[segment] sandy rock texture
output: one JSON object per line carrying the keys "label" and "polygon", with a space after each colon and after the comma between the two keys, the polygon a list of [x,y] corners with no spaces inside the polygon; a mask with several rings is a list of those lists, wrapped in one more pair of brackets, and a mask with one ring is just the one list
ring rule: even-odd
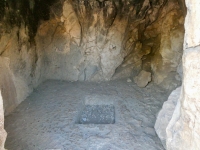
{"label": "sandy rock texture", "polygon": [[180,101],[177,105],[175,111],[171,120],[166,130],[167,132],[167,149],[172,150],[196,150],[200,149],[200,131],[199,133],[200,125],[200,85],[200,80],[199,82],[200,74],[200,70],[199,66],[200,60],[200,48],[199,44],[200,40],[199,33],[199,29],[196,25],[200,23],[198,19],[199,15],[200,2],[197,0],[192,1],[186,0],[187,14],[185,24],[185,29],[186,29],[184,45],[183,64],[183,80],[182,91],[180,97]]}
{"label": "sandy rock texture", "polygon": [[145,87],[151,80],[151,73],[143,70],[138,74],[139,75],[134,78],[134,82],[140,87]]}
{"label": "sandy rock texture", "polygon": [[[145,34],[147,36],[151,36],[155,37],[155,41],[160,40],[159,42],[154,44],[154,48],[155,54],[152,56],[151,61],[151,67],[153,74],[153,79],[155,83],[159,85],[159,84],[167,89],[172,89],[177,86],[177,82],[173,82],[177,80],[174,79],[176,75],[178,66],[181,62],[182,53],[183,49],[183,44],[184,30],[182,25],[184,22],[184,18],[180,14],[179,10],[176,8],[179,6],[175,5],[172,1],[169,1],[166,6],[166,9],[161,12],[160,15],[162,15],[158,19],[156,23],[161,25],[152,24],[152,26],[148,27]],[[158,32],[159,36],[155,36],[156,32]]]}
{"label": "sandy rock texture", "polygon": [[0,150],[5,150],[4,147],[7,135],[7,133],[4,128],[4,112],[3,103],[3,99],[1,94],[1,90],[0,92]]}
{"label": "sandy rock texture", "polygon": [[161,140],[162,143],[165,148],[166,148],[166,129],[169,123],[172,118],[172,116],[174,112],[176,106],[179,100],[180,95],[181,91],[181,87],[180,87],[176,89],[170,94],[171,95],[167,98],[169,99],[165,102],[164,103],[161,110],[160,111],[157,116],[157,119],[154,127],[156,132],[158,136]]}
{"label": "sandy rock texture", "polygon": [[4,100],[4,107],[5,114],[7,114],[14,110],[16,108],[17,104],[17,95],[15,86],[14,79],[13,75],[9,67],[10,62],[11,61],[7,58],[0,57],[0,89],[1,90],[3,99],[1,100]]}
{"label": "sandy rock texture", "polygon": [[28,29],[23,26],[19,27],[15,27],[9,30],[9,33],[5,32],[2,32],[0,38],[0,64],[1,68],[0,77],[0,86],[2,90],[2,94],[4,98],[4,102],[5,112],[10,112],[29,95],[32,91],[33,87],[37,86],[39,83],[40,72],[37,68],[38,66],[38,69],[40,65],[38,65],[37,60],[37,56],[35,48],[31,46],[28,40],[29,40],[28,33]]}
{"label": "sandy rock texture", "polygon": [[40,56],[39,56],[36,48],[36,44],[34,39],[37,31],[37,27],[40,20],[49,20],[49,12],[47,6],[47,2],[50,6],[51,1],[46,2],[46,4],[42,1],[37,1],[37,4],[33,1],[11,1],[1,1],[0,4],[0,68],[0,88],[2,91],[2,95],[4,99],[4,104],[5,114],[9,113],[31,93],[34,88],[44,80],[41,74],[43,70]]}
{"label": "sandy rock texture", "polygon": [[198,65],[200,57],[200,47],[197,46],[196,48],[186,48],[183,57],[183,66],[184,78],[182,92],[180,98],[180,103],[177,104],[175,111],[173,115],[172,119],[167,127],[167,148],[171,150],[189,150],[187,149],[195,150],[200,148],[200,144],[199,143],[200,139],[199,126],[200,128],[199,113],[199,96],[200,98],[199,92],[200,88],[199,79],[199,69]]}
{"label": "sandy rock texture", "polygon": [[[173,89],[179,85],[181,81],[181,62],[183,38],[184,31],[183,26],[184,19],[182,5],[181,3],[173,0],[168,0],[152,1],[151,4],[148,0],[140,1],[134,1],[130,0],[124,1],[119,0],[115,1],[109,0],[104,1],[92,0],[87,1],[79,0],[70,1],[72,0],[52,1],[45,2],[43,1],[38,1],[34,3],[23,3],[23,1],[5,1],[0,7],[1,14],[0,15],[0,57],[5,57],[10,60],[9,67],[13,79],[17,97],[15,103],[18,104],[26,98],[38,84],[48,79],[55,79],[71,81],[101,81],[117,79],[127,77],[133,78],[138,75],[141,70],[151,72],[153,82],[169,90]],[[23,12],[29,13],[28,17]],[[22,9],[24,11],[17,11]]]}
{"label": "sandy rock texture", "polygon": [[[85,2],[81,0],[74,1],[65,1],[62,5],[63,10],[61,15],[46,22],[41,23],[36,36],[37,49],[41,56],[44,64],[44,77],[52,79],[61,79],[75,81],[79,80],[84,81],[98,81],[116,79],[124,77],[135,76],[142,70],[153,72],[153,80],[156,84],[161,85],[167,89],[172,89],[177,86],[180,82],[177,72],[177,67],[181,62],[183,39],[184,32],[183,27],[184,18],[179,3],[171,0],[167,1],[153,2],[151,6],[148,1],[138,2],[126,1],[128,2],[114,1],[101,1],[92,0]],[[172,85],[168,83],[174,81]]]}

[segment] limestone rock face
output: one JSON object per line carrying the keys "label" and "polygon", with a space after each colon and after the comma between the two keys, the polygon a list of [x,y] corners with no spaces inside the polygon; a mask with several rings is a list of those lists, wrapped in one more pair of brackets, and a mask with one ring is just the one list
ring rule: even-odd
{"label": "limestone rock face", "polygon": [[117,16],[117,7],[115,3],[111,1],[102,2],[104,7],[100,6],[101,3],[95,0],[92,0],[85,3],[82,1],[75,1],[71,2],[66,0],[63,5],[63,12],[59,20],[53,19],[47,22],[42,23],[38,29],[38,33],[36,37],[36,41],[38,44],[37,48],[47,63],[44,65],[45,71],[44,75],[46,78],[57,79],[62,79],[75,81],[80,80],[110,80],[115,72],[115,70],[122,62],[124,57],[121,49],[125,31],[126,29],[128,18],[121,17]]}
{"label": "limestone rock face", "polygon": [[[195,0],[192,2],[188,0],[184,0],[186,1],[187,11],[188,12],[186,18],[187,19],[185,23],[185,30],[186,28],[185,37],[185,42],[187,43],[185,43],[187,47],[193,47],[199,45],[200,45],[200,28],[197,28],[198,25],[199,27],[200,22],[199,18],[200,12],[198,11],[199,9],[199,5],[200,5],[198,0]],[[189,20],[191,21],[188,21]]]}
{"label": "limestone rock face", "polygon": [[168,98],[169,99],[165,102],[164,103],[162,108],[159,113],[158,113],[156,122],[154,127],[158,136],[160,139],[164,147],[166,148],[166,129],[171,119],[173,114],[178,101],[180,96],[181,91],[181,87],[177,88],[176,90],[172,91],[172,92]]}
{"label": "limestone rock face", "polygon": [[[162,25],[156,27],[156,26],[152,24],[153,25],[148,28],[146,35],[148,31],[153,29],[154,32],[160,32],[160,45],[157,45],[155,49],[155,54],[151,60],[151,66],[153,74],[153,80],[156,84],[160,85],[166,89],[172,89],[178,85],[181,84],[173,77],[177,75],[179,76],[177,73],[177,68],[181,62],[181,59],[183,51],[183,43],[184,31],[183,27],[184,19],[182,15],[180,15],[180,13],[176,5],[174,5],[172,1],[169,1],[167,5],[166,6],[166,10],[170,12],[162,12],[162,17],[158,18],[157,22],[158,21],[160,21]],[[163,18],[163,17],[165,13],[166,17]],[[157,30],[159,31],[155,31],[155,29]]]}
{"label": "limestone rock face", "polygon": [[7,114],[9,113],[16,108],[17,104],[17,97],[16,90],[12,73],[9,67],[9,63],[10,63],[9,59],[7,58],[0,57],[0,70],[1,68],[0,75],[0,89],[2,92],[2,96],[4,100],[4,106],[5,114]]}
{"label": "limestone rock face", "polygon": [[0,150],[5,150],[4,147],[7,135],[6,131],[4,129],[4,114],[3,103],[3,99],[1,94],[1,90],[0,92]]}
{"label": "limestone rock face", "polygon": [[29,95],[32,91],[33,87],[36,87],[42,80],[40,73],[40,60],[38,57],[35,47],[31,46],[29,42],[28,29],[23,26],[23,24],[20,28],[16,26],[14,28],[10,29],[9,28],[9,32],[5,31],[1,34],[0,39],[0,64],[1,68],[0,75],[0,87],[2,90],[2,95],[4,99],[4,106],[5,112],[6,114],[10,112]]}
{"label": "limestone rock face", "polygon": [[167,149],[172,150],[196,150],[200,149],[200,109],[200,70],[199,66],[200,62],[200,50],[199,41],[200,43],[199,29],[196,24],[199,24],[199,19],[198,19],[200,11],[199,13],[200,4],[198,0],[194,0],[192,1],[186,0],[187,14],[185,24],[185,30],[186,28],[184,45],[183,64],[183,79],[182,90],[181,94],[180,101],[177,105],[172,118],[166,130],[167,132]]}
{"label": "limestone rock face", "polygon": [[[183,50],[183,41],[184,31],[183,27],[184,19],[183,14],[177,2],[169,0],[167,1],[165,6],[161,9],[158,7],[153,8],[152,12],[148,19],[146,17],[144,22],[140,22],[138,26],[135,26],[130,22],[131,25],[129,29],[130,36],[130,40],[135,40],[133,48],[128,56],[126,56],[122,64],[117,69],[114,78],[127,75],[127,74],[131,74],[135,76],[142,70],[146,70],[152,72],[152,76],[154,83],[158,84],[166,89],[173,89],[179,85],[180,85],[180,81],[181,75],[177,74],[177,71],[180,73],[181,68],[177,69],[177,67],[181,67],[181,61],[182,54]],[[127,46],[129,45],[127,41]],[[147,23],[149,20],[149,24]],[[133,25],[134,29],[132,27]]]}
{"label": "limestone rock face", "polygon": [[200,47],[195,47],[197,48],[186,48],[183,57],[183,68],[184,76],[183,87],[181,96],[180,101],[181,99],[180,104],[178,104],[171,120],[168,126],[167,127],[167,148],[171,150],[181,150],[192,149],[190,150],[196,149],[200,149],[200,145],[199,143],[200,139],[199,126],[200,128],[199,113],[199,99],[200,95],[199,92],[200,88],[199,77],[200,77],[199,72],[199,67],[198,67],[200,56]]}
{"label": "limestone rock face", "polygon": [[[174,76],[178,75],[177,68],[180,63],[182,54],[183,36],[184,32],[183,27],[183,14],[178,3],[171,0],[167,1],[153,2],[150,6],[148,1],[134,2],[130,1],[124,2],[107,0],[109,1],[104,1],[90,0],[86,2],[79,0],[73,1],[64,1],[62,15],[41,23],[36,36],[37,49],[43,61],[43,76],[48,79],[60,79],[76,81],[81,80],[95,81],[116,79],[124,77],[136,76],[142,69],[147,70],[153,73],[153,79],[156,84],[163,85],[167,90],[176,87],[179,83]],[[173,85],[167,83],[173,81]]]}
{"label": "limestone rock face", "polygon": [[[10,58],[9,68],[13,78],[17,96],[17,104],[24,100],[35,87],[46,79],[53,79],[73,81],[102,81],[123,78],[133,78],[139,74],[141,70],[145,70],[151,73],[153,82],[167,89],[171,90],[180,84],[181,74],[181,61],[183,38],[183,24],[184,20],[181,1],[168,0],[148,1],[150,0],[137,1],[129,0],[125,1],[117,0],[116,1],[110,0],[103,1],[95,0],[70,0],[52,1],[45,2],[43,1],[35,1],[35,3],[30,3],[26,8],[27,3],[25,4],[21,1],[12,2],[3,1],[4,7],[0,6],[0,11],[4,10],[0,15],[0,56]],[[25,15],[19,10],[26,9],[22,12],[28,12],[29,16]],[[44,14],[42,7],[45,7]],[[144,82],[141,86],[145,86]]]}
{"label": "limestone rock face", "polygon": [[147,72],[143,70],[139,73],[139,75],[134,78],[134,82],[140,87],[145,87],[151,80],[151,73],[149,72]]}

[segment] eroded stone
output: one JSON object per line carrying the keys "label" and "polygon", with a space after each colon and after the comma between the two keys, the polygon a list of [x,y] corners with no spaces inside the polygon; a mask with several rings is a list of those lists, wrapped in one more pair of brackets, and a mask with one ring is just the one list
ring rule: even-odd
{"label": "eroded stone", "polygon": [[158,136],[161,140],[162,143],[165,148],[166,148],[166,140],[167,138],[166,133],[166,129],[171,119],[178,101],[179,101],[181,91],[181,87],[178,88],[172,92],[168,98],[169,99],[165,102],[164,103],[161,110],[160,111],[157,116],[157,119],[154,127]]}
{"label": "eroded stone", "polygon": [[134,78],[134,82],[140,87],[145,87],[151,80],[151,73],[143,70],[139,73],[139,75]]}

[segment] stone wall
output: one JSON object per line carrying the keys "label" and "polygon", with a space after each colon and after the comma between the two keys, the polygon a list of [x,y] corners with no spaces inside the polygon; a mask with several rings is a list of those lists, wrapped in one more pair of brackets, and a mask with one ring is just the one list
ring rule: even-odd
{"label": "stone wall", "polygon": [[186,29],[185,36],[184,44],[183,65],[183,79],[182,90],[180,98],[180,101],[177,105],[175,111],[169,124],[167,128],[167,149],[172,150],[196,150],[200,149],[200,142],[199,144],[200,138],[200,98],[200,70],[199,66],[200,62],[200,28],[198,27],[200,22],[198,18],[200,15],[199,7],[200,9],[200,2],[197,0],[190,1],[186,0],[187,12],[185,23],[185,31]]}
{"label": "stone wall", "polygon": [[[150,0],[136,1],[131,0],[123,1],[119,0],[115,1],[109,0],[104,1],[92,0],[86,1],[80,0],[70,1],[72,0],[48,1],[49,7],[45,8],[47,1],[30,1],[28,3],[23,0],[15,1],[4,1],[5,5],[0,18],[0,57],[7,58],[10,60],[8,67],[13,80],[17,98],[12,103],[9,107],[17,105],[27,97],[37,85],[47,79],[55,79],[73,81],[99,81],[110,80],[128,77],[134,78],[142,71],[146,71],[151,73],[153,82],[169,90],[173,89],[181,84],[181,71],[180,71],[182,51],[184,28],[183,30],[184,15],[181,3],[174,0],[149,1]],[[28,13],[28,18],[24,11]],[[42,11],[44,6],[44,12]]]}
{"label": "stone wall", "polygon": [[157,116],[157,120],[156,120],[154,128],[164,147],[166,148],[166,141],[167,137],[166,133],[166,129],[169,123],[172,118],[172,116],[174,112],[176,106],[179,102],[179,99],[181,91],[181,87],[177,88],[176,90],[172,91],[172,92],[168,98],[169,99],[165,102],[164,103],[161,110],[160,111]]}
{"label": "stone wall", "polygon": [[177,72],[177,69],[181,62],[183,39],[184,31],[183,26],[184,20],[183,13],[178,2],[174,0],[154,2],[150,4],[148,0],[137,2],[129,1],[125,2],[117,1],[101,1],[92,0],[85,2],[80,0],[72,1],[67,0],[63,4],[63,11],[61,15],[58,15],[48,21],[42,22],[38,30],[36,38],[37,48],[43,61],[44,73],[44,77],[48,79],[59,79],[75,81],[80,80],[96,81],[109,80],[127,77],[135,77],[141,70],[150,71],[153,76],[153,81],[157,84],[162,86],[167,89],[172,89],[180,84],[181,78]]}
{"label": "stone wall", "polygon": [[1,90],[0,92],[0,150],[5,150],[4,147],[7,135],[7,134],[4,128],[4,114],[3,103],[3,99],[1,94]]}
{"label": "stone wall", "polygon": [[33,88],[37,86],[42,80],[40,76],[40,59],[37,58],[37,55],[35,47],[30,45],[28,33],[28,29],[23,26],[19,27],[15,27],[9,30],[9,33],[4,32],[1,34],[0,41],[0,65],[1,69],[0,76],[0,89],[2,89],[2,93],[4,98],[4,103],[5,113],[7,114],[10,112],[19,104],[32,92]]}
{"label": "stone wall", "polygon": [[[37,30],[39,20],[48,20],[50,15],[48,9],[50,8],[43,8],[47,6],[47,1],[28,1],[24,0],[14,1],[10,0],[4,1],[5,0],[0,0],[0,62],[0,90],[2,90],[2,94],[4,102],[5,115],[9,113],[28,96],[37,85],[44,81],[41,75],[42,66],[41,59],[37,53],[36,44],[34,40]],[[51,4],[53,0],[49,0],[48,4]]]}

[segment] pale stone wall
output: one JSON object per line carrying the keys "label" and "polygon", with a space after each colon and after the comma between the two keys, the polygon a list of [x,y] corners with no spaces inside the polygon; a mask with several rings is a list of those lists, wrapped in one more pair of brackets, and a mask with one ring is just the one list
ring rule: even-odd
{"label": "pale stone wall", "polygon": [[165,148],[166,148],[166,129],[171,119],[173,114],[178,101],[180,96],[181,88],[182,87],[177,88],[176,90],[172,91],[172,92],[168,98],[168,100],[163,104],[162,108],[159,113],[158,113],[156,122],[154,127],[156,132],[162,143]]}
{"label": "pale stone wall", "polygon": [[[40,64],[41,60],[42,59],[38,58],[37,53],[35,47],[30,45],[29,40],[28,29],[24,26],[26,25],[21,25],[21,27],[16,27],[16,26],[10,29],[9,28],[9,32],[6,30],[1,32],[0,37],[0,89],[3,85],[4,86],[4,90],[2,92],[3,97],[4,97],[6,114],[12,111],[12,107],[19,104],[32,92],[33,88],[37,86],[42,80],[40,73],[42,69]],[[11,97],[15,97],[16,95],[16,98],[9,98],[9,95]],[[9,93],[9,94],[4,94],[4,92]],[[7,98],[3,96],[8,95]]]}
{"label": "pale stone wall", "polygon": [[3,99],[1,95],[1,90],[0,92],[0,150],[4,150],[4,146],[7,135],[6,131],[4,129],[4,114],[3,103]]}
{"label": "pale stone wall", "polygon": [[15,85],[14,81],[14,77],[10,69],[9,64],[10,66],[10,62],[9,58],[1,57],[0,55],[0,88],[4,102],[4,110],[5,114],[8,114],[16,108],[17,104],[19,104],[18,100],[17,99],[17,94]]}
{"label": "pale stone wall", "polygon": [[183,64],[183,79],[182,90],[181,94],[180,99],[176,107],[172,118],[166,130],[167,134],[167,150],[200,150],[200,27],[199,29],[200,22],[199,18],[200,14],[200,1],[196,0],[190,1],[191,0],[186,0],[187,12],[185,23],[185,32],[186,30],[185,37],[184,45]]}

